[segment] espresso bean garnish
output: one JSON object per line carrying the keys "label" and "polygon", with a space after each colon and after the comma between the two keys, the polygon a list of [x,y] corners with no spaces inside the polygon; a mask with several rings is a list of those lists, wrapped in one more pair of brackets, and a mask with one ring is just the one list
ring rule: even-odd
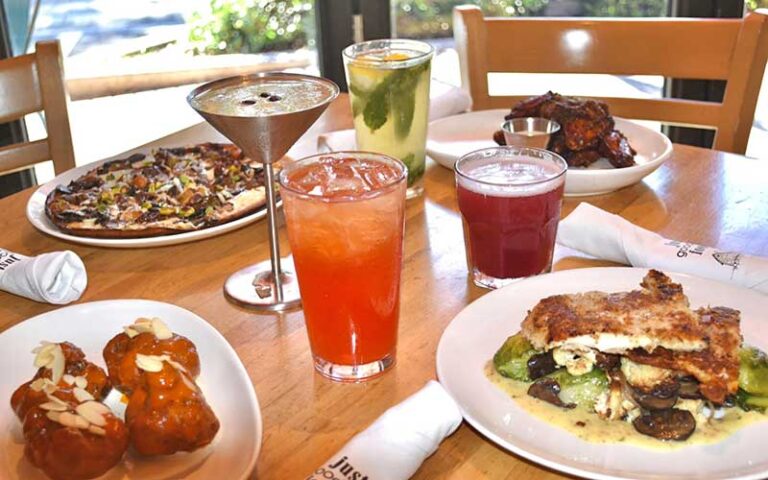
{"label": "espresso bean garnish", "polygon": [[273,95],[267,92],[263,92],[258,95],[262,98],[268,98]]}
{"label": "espresso bean garnish", "polygon": [[257,102],[255,100],[249,99],[247,100],[245,100],[241,101],[241,104],[244,105],[253,105]]}
{"label": "espresso bean garnish", "polygon": [[275,102],[281,100],[281,97],[277,95],[271,95],[268,99],[268,101],[273,102]]}

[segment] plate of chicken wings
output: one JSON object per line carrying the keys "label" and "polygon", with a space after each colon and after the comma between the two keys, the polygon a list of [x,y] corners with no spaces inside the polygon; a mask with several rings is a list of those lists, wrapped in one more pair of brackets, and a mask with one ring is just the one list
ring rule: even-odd
{"label": "plate of chicken wings", "polygon": [[0,478],[33,480],[138,479],[146,480],[227,478],[246,479],[253,471],[261,445],[262,423],[257,398],[247,373],[232,347],[210,324],[192,312],[170,304],[144,300],[111,300],[69,306],[33,317],[0,334],[0,363],[4,366],[0,386],[0,398],[5,398],[0,407]]}
{"label": "plate of chicken wings", "polygon": [[444,118],[430,123],[427,144],[427,154],[443,166],[451,168],[460,157],[472,151],[503,144],[503,136],[500,131],[502,123],[508,119],[528,116],[550,118],[561,124],[561,130],[552,136],[547,148],[560,154],[569,165],[566,177],[565,194],[569,196],[580,196],[604,194],[635,184],[658,168],[672,154],[672,145],[669,139],[660,132],[626,119],[611,116],[606,105],[602,102],[561,96],[550,92],[544,95],[526,100],[516,105],[510,110],[498,109],[477,111]]}

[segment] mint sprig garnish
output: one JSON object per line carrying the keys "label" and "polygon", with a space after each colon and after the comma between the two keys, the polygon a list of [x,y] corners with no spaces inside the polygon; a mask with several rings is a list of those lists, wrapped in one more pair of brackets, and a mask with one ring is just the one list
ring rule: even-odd
{"label": "mint sprig garnish", "polygon": [[412,125],[415,109],[415,90],[421,75],[430,68],[430,62],[426,62],[412,67],[394,70],[380,81],[371,91],[367,91],[353,83],[354,75],[350,76],[350,91],[353,95],[352,109],[355,117],[362,114],[366,126],[373,132],[382,127],[386,122],[390,114],[394,115],[395,136],[401,139],[407,136]]}

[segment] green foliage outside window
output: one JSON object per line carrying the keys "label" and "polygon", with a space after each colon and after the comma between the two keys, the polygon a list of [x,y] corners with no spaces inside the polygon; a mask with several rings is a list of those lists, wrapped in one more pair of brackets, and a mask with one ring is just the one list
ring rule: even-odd
{"label": "green foliage outside window", "polygon": [[[543,0],[393,0],[396,12],[396,28],[398,37],[419,38],[452,37],[452,11],[454,6],[468,4],[478,5],[487,16],[544,16],[555,1]],[[629,17],[652,16],[665,16],[667,0],[578,0],[578,14],[582,16],[625,16]]]}
{"label": "green foliage outside window", "polygon": [[[251,53],[269,51],[290,50],[314,44],[313,0],[211,0],[209,8],[204,11],[196,12],[192,18],[189,38],[194,54]],[[396,24],[397,37],[423,39],[452,36],[452,11],[455,6],[465,4],[478,4],[488,16],[544,16],[557,0],[391,0]],[[578,0],[576,13],[583,16],[665,16],[667,0]],[[768,0],[747,0],[750,9],[768,4]]]}
{"label": "green foliage outside window", "polygon": [[312,0],[211,0],[209,10],[197,12],[193,15],[189,37],[193,54],[252,53],[268,51],[290,50],[306,46],[312,39],[313,26],[310,17],[313,5]]}

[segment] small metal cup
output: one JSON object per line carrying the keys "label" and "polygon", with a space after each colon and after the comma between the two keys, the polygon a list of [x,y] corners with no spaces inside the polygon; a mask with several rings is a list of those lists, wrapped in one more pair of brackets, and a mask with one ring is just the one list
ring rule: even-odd
{"label": "small metal cup", "polygon": [[551,135],[560,130],[560,125],[556,122],[550,119],[535,117],[522,117],[505,121],[502,125],[506,145],[511,146],[540,148],[545,149],[549,142]]}

